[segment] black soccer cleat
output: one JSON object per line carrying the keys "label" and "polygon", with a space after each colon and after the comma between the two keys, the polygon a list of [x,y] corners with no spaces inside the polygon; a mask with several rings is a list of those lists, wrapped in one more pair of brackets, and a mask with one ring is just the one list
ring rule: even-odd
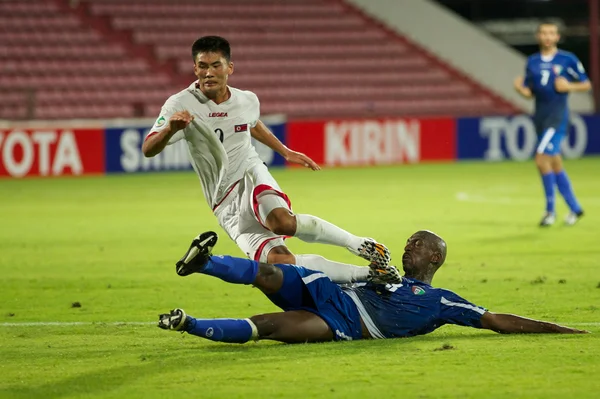
{"label": "black soccer cleat", "polygon": [[183,331],[186,326],[187,316],[184,310],[179,308],[177,308],[172,310],[168,313],[159,315],[158,327],[162,329],[176,331]]}
{"label": "black soccer cleat", "polygon": [[219,236],[214,232],[210,231],[201,234],[194,239],[190,247],[186,253],[176,264],[176,273],[181,276],[186,276],[190,274],[200,272],[212,254],[212,249],[216,244]]}

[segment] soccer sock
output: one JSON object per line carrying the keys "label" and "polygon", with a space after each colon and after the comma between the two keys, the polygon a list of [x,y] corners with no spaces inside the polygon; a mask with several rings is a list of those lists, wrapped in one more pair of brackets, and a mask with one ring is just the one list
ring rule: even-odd
{"label": "soccer sock", "polygon": [[331,261],[319,255],[295,255],[297,265],[305,267],[309,269],[322,272],[328,276],[333,282],[341,284],[346,283],[350,283],[362,281],[367,281],[370,269],[367,267],[363,267]]}
{"label": "soccer sock", "polygon": [[569,178],[565,170],[563,170],[555,174],[556,182],[559,191],[564,198],[571,211],[577,213],[581,213],[582,209],[576,198]]}
{"label": "soccer sock", "polygon": [[201,273],[217,277],[229,283],[242,284],[252,284],[255,280],[258,270],[258,262],[252,260],[239,258],[228,256],[211,256],[201,271]]}
{"label": "soccer sock", "polygon": [[306,242],[310,243],[315,242],[349,248],[358,249],[365,239],[354,235],[324,220],[314,216],[305,214],[296,214],[297,225],[296,232],[294,236]]}
{"label": "soccer sock", "polygon": [[185,329],[188,333],[194,335],[214,341],[233,343],[244,343],[250,340],[258,338],[258,330],[252,321],[248,319],[198,319],[188,316]]}
{"label": "soccer sock", "polygon": [[550,172],[550,173],[542,175],[542,180],[544,188],[546,200],[546,212],[551,213],[555,213],[555,199],[554,186],[556,182],[556,178],[554,173]]}

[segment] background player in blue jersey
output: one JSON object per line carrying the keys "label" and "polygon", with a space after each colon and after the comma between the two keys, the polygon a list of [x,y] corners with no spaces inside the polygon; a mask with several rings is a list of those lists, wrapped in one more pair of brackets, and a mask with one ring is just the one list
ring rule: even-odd
{"label": "background player in blue jersey", "polygon": [[546,199],[546,211],[539,226],[551,226],[555,221],[555,184],[571,210],[564,222],[569,225],[573,225],[583,215],[583,211],[574,194],[569,178],[564,170],[560,150],[560,145],[568,133],[569,123],[568,94],[572,92],[590,91],[591,86],[582,64],[574,54],[557,49],[557,44],[560,38],[557,25],[550,23],[544,23],[538,26],[537,37],[540,47],[540,52],[530,56],[527,61],[525,76],[516,78],[514,84],[516,91],[526,98],[535,98],[535,106],[534,121],[539,139],[535,159],[542,178]]}
{"label": "background player in blue jersey", "polygon": [[254,316],[247,319],[200,319],[189,316],[180,308],[159,316],[158,327],[165,329],[185,332],[214,341],[244,343],[251,340],[268,339],[290,343],[361,339],[406,337],[429,333],[446,324],[452,324],[493,330],[500,333],[586,333],[583,331],[513,315],[492,313],[467,301],[451,291],[432,287],[431,281],[435,273],[444,262],[446,255],[446,244],[442,238],[428,231],[419,231],[408,239],[402,261],[405,273],[400,284],[377,285],[370,282],[345,286],[334,283],[323,273],[298,266],[283,264],[274,265],[228,256],[211,256],[210,252],[217,241],[216,233],[208,232],[198,236],[182,259],[177,264],[177,274],[184,276],[197,272],[214,276],[231,283],[254,285],[264,292],[272,302],[285,311]]}

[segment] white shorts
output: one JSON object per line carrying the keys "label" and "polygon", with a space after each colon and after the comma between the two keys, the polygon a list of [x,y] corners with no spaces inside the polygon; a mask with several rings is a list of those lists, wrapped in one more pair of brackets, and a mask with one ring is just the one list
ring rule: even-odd
{"label": "white shorts", "polygon": [[220,203],[216,205],[213,211],[220,225],[248,258],[263,262],[267,262],[267,256],[273,247],[285,246],[284,236],[276,235],[264,226],[260,220],[257,198],[265,193],[274,194],[279,197],[281,206],[286,207],[291,211],[291,204],[287,195],[283,193],[265,165],[261,164],[246,171],[244,178],[239,181]]}

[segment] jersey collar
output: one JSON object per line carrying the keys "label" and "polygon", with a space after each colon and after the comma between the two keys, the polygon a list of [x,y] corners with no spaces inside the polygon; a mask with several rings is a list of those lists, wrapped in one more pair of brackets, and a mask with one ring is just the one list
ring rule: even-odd
{"label": "jersey collar", "polygon": [[[212,100],[207,97],[200,89],[200,87],[198,81],[195,81],[190,87],[194,89],[197,94],[204,100],[207,102]],[[230,96],[227,100],[220,104],[217,104],[213,102],[215,105],[222,106],[227,105],[232,100],[234,96],[234,92],[231,87],[227,84],[227,88],[230,94]]]}
{"label": "jersey collar", "polygon": [[558,54],[558,49],[556,52],[551,55],[542,55],[540,51],[540,59],[544,62],[549,62],[553,61],[557,54]]}

